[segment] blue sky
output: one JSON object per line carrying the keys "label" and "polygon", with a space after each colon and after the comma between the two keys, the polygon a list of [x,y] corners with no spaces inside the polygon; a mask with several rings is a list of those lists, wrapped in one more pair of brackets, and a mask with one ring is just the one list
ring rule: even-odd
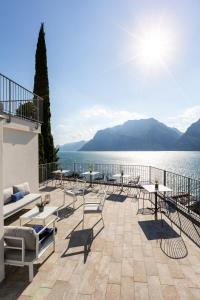
{"label": "blue sky", "polygon": [[[129,119],[152,117],[183,130],[200,116],[200,1],[196,0],[141,1],[127,0],[42,0],[29,1],[25,0],[0,0],[1,5],[0,14],[1,45],[0,49],[1,72],[29,89],[33,88],[34,68],[34,57],[40,22],[45,22],[46,40],[47,47],[52,115],[52,126],[56,144],[61,144],[91,138],[97,130],[103,128],[119,124]],[[161,26],[161,35],[167,31],[167,37],[171,43],[168,56],[164,66],[156,65],[149,69],[138,59],[136,51],[138,40],[143,33],[148,36],[150,27],[155,29]]]}

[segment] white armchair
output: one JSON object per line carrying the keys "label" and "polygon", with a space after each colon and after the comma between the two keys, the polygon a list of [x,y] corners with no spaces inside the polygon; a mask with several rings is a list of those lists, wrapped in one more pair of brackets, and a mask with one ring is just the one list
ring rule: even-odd
{"label": "white armchair", "polygon": [[[29,266],[29,281],[32,281],[34,276],[33,271],[33,264],[38,262],[37,261],[47,250],[51,246],[53,246],[53,253],[55,250],[55,220],[53,220],[50,222],[37,233],[35,231],[32,227],[8,226],[4,226],[4,249],[5,263],[6,265],[23,266]],[[41,236],[47,228],[51,228],[51,234],[45,236]]]}

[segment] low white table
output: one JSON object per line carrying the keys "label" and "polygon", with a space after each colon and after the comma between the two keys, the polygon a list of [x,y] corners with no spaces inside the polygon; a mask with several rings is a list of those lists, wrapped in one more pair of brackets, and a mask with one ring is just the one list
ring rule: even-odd
{"label": "low white table", "polygon": [[158,209],[157,204],[157,193],[160,192],[164,193],[165,192],[170,192],[173,190],[168,187],[161,184],[159,184],[157,189],[155,189],[155,184],[149,184],[147,185],[142,185],[143,188],[150,193],[154,193],[155,195],[155,219],[157,219],[157,213]]}
{"label": "low white table", "polygon": [[131,175],[127,174],[123,174],[123,175],[120,173],[116,173],[118,174],[115,174],[111,177],[116,178],[121,180],[121,193],[123,191],[123,187],[124,179],[127,179],[131,177]]}
{"label": "low white table", "polygon": [[93,172],[88,171],[83,173],[82,174],[82,175],[87,176],[89,175],[90,179],[90,187],[92,187],[92,178],[97,175],[101,173],[97,171],[91,171]]}
{"label": "low white table", "polygon": [[46,220],[52,215],[56,212],[57,214],[58,212],[58,207],[49,206],[45,206],[43,212],[39,212],[39,211],[38,207],[35,207],[24,214],[25,215],[20,216],[20,225],[21,227],[23,223],[25,224],[30,222],[33,224],[41,224],[41,222],[43,226],[45,226]]}

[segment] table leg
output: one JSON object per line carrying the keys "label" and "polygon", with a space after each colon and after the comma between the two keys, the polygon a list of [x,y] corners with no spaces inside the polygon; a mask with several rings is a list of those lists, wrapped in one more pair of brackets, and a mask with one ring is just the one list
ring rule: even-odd
{"label": "table leg", "polygon": [[90,173],[90,187],[92,187],[92,175]]}
{"label": "table leg", "polygon": [[155,220],[157,220],[157,210],[158,212],[157,203],[157,192],[155,192]]}

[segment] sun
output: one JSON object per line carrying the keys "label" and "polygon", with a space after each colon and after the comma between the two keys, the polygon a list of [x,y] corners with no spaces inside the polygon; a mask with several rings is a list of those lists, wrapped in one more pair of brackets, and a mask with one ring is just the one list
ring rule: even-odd
{"label": "sun", "polygon": [[151,69],[159,68],[168,63],[172,60],[173,56],[174,48],[173,33],[161,26],[148,26],[139,32],[134,40],[135,48],[135,55],[140,64],[144,67]]}

